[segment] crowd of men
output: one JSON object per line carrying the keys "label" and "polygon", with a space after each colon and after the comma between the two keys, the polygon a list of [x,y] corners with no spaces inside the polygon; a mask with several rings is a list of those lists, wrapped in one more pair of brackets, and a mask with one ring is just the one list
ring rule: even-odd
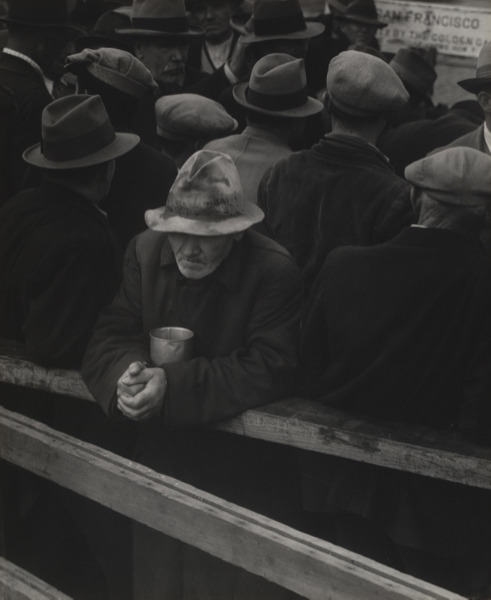
{"label": "crowd of men", "polygon": [[[469,92],[469,99],[451,106],[433,104],[432,91],[437,76],[434,49],[402,48],[393,56],[381,52],[375,32],[385,27],[372,0],[328,0],[330,13],[306,21],[298,0],[137,0],[126,2],[43,0],[9,0],[1,20],[6,25],[0,68],[0,337],[21,341],[30,360],[49,367],[78,368],[100,407],[2,387],[2,403],[51,425],[234,502],[460,593],[486,599],[491,593],[491,496],[484,491],[271,445],[209,429],[206,425],[286,396],[303,396],[357,415],[457,431],[479,444],[491,445],[491,271],[489,221],[491,194],[491,44],[482,46],[474,77],[454,83]],[[10,493],[22,499],[15,541],[7,546],[16,560],[80,600],[294,599],[294,594],[137,524],[132,525],[108,511],[12,472]],[[150,331],[163,326],[185,327],[195,334],[191,360],[151,364]]]}

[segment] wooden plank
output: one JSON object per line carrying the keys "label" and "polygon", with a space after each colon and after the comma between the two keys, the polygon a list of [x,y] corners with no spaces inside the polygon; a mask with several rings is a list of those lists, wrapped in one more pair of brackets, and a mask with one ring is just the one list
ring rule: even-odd
{"label": "wooden plank", "polygon": [[30,573],[1,557],[0,558],[0,596],[1,600],[70,600],[70,597],[62,593]]}
{"label": "wooden plank", "polygon": [[100,503],[129,517],[222,559],[264,577],[311,600],[331,599],[342,600],[464,600],[460,596],[401,573],[329,543],[296,531],[286,526],[139,465],[53,430],[37,422],[7,410],[0,408],[0,457]]}
{"label": "wooden plank", "polygon": [[[234,418],[214,425],[218,429],[236,434],[291,446],[320,453],[482,488],[491,489],[491,449],[467,442],[458,433],[359,418],[326,407],[317,402],[294,398],[290,398],[248,411]],[[22,347],[17,343],[0,340],[0,381],[72,396],[81,399],[94,401],[79,372],[55,369],[46,369],[23,359]]]}

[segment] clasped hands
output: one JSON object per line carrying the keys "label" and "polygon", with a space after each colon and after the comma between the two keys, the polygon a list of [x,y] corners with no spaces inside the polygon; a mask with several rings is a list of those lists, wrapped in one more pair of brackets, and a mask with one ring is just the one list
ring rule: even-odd
{"label": "clasped hands", "polygon": [[135,362],[130,364],[118,381],[117,386],[117,405],[122,414],[133,420],[140,421],[146,420],[161,414],[164,402],[164,397],[167,384],[167,380],[165,372],[163,368],[158,368],[148,367],[142,362]]}

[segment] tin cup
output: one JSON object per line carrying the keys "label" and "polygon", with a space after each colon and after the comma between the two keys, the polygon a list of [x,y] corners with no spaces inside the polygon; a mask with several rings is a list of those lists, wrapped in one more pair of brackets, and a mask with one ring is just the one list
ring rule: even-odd
{"label": "tin cup", "polygon": [[182,362],[191,359],[193,355],[193,340],[194,334],[191,330],[181,327],[160,327],[150,331],[150,354],[152,362],[155,366],[159,367],[166,363]]}

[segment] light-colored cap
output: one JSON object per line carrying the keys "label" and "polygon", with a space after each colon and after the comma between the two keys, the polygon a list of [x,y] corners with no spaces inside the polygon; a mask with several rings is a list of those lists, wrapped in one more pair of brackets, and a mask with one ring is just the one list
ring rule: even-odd
{"label": "light-colored cap", "polygon": [[424,191],[431,198],[443,202],[459,206],[482,206],[491,203],[491,156],[472,148],[466,147],[454,147],[430,155],[407,166],[405,170],[405,177],[408,182]]}
{"label": "light-colored cap", "polygon": [[393,112],[403,107],[409,99],[409,95],[400,79],[392,68],[381,59],[370,54],[351,50],[342,52],[331,60],[326,79],[326,89],[332,103],[344,113],[357,116],[368,116],[376,114]]}
{"label": "light-colored cap", "polygon": [[232,234],[243,231],[264,218],[264,212],[253,203],[246,200],[243,195],[239,174],[233,161],[227,154],[208,150],[200,150],[192,155],[184,164],[179,172],[175,181],[169,192],[166,205],[162,208],[145,211],[145,220],[148,227],[153,230],[170,233],[184,233],[192,235],[211,236]]}
{"label": "light-colored cap", "polygon": [[157,134],[164,139],[175,140],[187,140],[212,139],[226,135],[238,128],[238,122],[230,116],[222,105],[215,101],[200,95],[186,93],[164,96],[158,99],[155,104],[155,109],[157,128]]}
{"label": "light-colored cap", "polygon": [[66,60],[65,69],[75,74],[84,69],[97,79],[133,97],[141,98],[151,90],[159,88],[150,71],[138,59],[128,52],[114,48],[101,48],[94,50],[87,48],[78,53],[69,55]]}

